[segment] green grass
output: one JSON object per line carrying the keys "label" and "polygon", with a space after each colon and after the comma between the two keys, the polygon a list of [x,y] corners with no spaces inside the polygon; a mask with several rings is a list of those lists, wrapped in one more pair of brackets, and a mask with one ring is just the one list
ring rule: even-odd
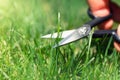
{"label": "green grass", "polygon": [[[10,0],[0,0],[0,80],[119,80],[120,78],[120,57],[119,53],[115,50],[113,46],[113,42],[112,38],[96,39],[92,39],[90,36],[79,41],[54,49],[52,48],[53,46],[57,41],[56,39],[41,39],[40,36],[58,31],[62,31],[64,30],[78,28],[77,26],[80,26],[90,19],[87,15],[86,11],[88,7],[86,2],[85,0],[79,1],[81,0],[68,0],[70,1],[64,0]],[[58,12],[60,15],[60,17],[58,17]],[[120,2],[120,0],[117,1]]]}

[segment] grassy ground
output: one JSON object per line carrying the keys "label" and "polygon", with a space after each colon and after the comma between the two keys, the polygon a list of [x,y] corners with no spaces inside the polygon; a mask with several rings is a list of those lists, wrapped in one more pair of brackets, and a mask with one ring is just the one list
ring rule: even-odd
{"label": "grassy ground", "polygon": [[[47,40],[45,39],[41,39],[40,36],[46,34],[64,30],[76,28],[84,23],[89,20],[89,18],[86,13],[88,7],[86,2],[85,0],[79,1],[81,0],[68,0],[70,1],[64,0],[0,0],[0,80],[58,80],[112,80],[119,80],[120,78],[120,56],[116,50],[114,50],[112,38],[106,39],[107,38],[101,39],[93,39],[90,37],[81,40],[59,48],[55,49],[51,48],[56,42],[56,40],[51,39]],[[60,17],[58,17],[58,12],[60,15]],[[120,2],[120,0],[117,1]]]}

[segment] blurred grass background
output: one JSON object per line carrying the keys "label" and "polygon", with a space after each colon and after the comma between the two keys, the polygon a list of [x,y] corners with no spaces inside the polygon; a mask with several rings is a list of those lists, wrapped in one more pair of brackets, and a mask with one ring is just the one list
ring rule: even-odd
{"label": "blurred grass background", "polygon": [[[104,39],[92,39],[91,43],[89,38],[86,38],[77,42],[67,45],[57,49],[53,49],[52,47],[54,44],[56,40],[50,40],[40,39],[40,36],[46,34],[55,32],[59,30],[60,31],[70,29],[77,28],[83,24],[90,19],[87,14],[87,12],[86,12],[88,8],[86,0],[32,0],[0,0],[0,55],[0,80],[58,80],[112,80],[119,80],[120,76],[119,65],[120,59],[120,55],[114,49],[112,45],[113,45],[112,38],[107,41]],[[119,3],[120,1],[120,0],[113,0]],[[58,14],[60,14],[60,17],[58,17]]]}

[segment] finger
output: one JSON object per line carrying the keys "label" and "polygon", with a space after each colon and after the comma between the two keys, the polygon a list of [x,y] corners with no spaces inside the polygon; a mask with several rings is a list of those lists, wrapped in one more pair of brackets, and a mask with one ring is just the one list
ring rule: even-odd
{"label": "finger", "polygon": [[[120,44],[116,42],[114,42],[114,46],[117,51],[120,52]],[[119,24],[117,31],[118,36],[120,36],[120,26]]]}
{"label": "finger", "polygon": [[[88,3],[92,11],[95,15],[101,16],[105,16],[109,14],[109,0],[88,0]],[[105,11],[105,15],[104,13]],[[102,13],[102,11],[103,11],[103,12]],[[99,14],[98,15],[98,13],[99,13]]]}
{"label": "finger", "polygon": [[[91,10],[95,16],[103,17],[109,15],[110,14],[109,3],[110,3],[109,0],[88,0],[88,4],[89,4]],[[113,20],[111,19],[109,19],[109,20],[99,25],[99,28],[102,29],[111,29],[111,28],[113,24]]]}

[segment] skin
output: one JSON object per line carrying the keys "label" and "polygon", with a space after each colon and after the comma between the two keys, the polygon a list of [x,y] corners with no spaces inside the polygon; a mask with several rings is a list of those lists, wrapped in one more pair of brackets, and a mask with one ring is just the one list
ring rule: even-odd
{"label": "skin", "polygon": [[[111,10],[113,15],[112,19],[110,19],[107,21],[99,25],[99,29],[107,29],[105,30],[111,29],[114,21],[117,22],[119,22],[120,24],[120,7],[116,4],[115,3],[110,1],[111,0],[87,0],[88,2],[88,4],[92,12],[95,16],[103,17],[108,15],[109,13],[110,15],[110,10]],[[117,51],[120,52],[120,44],[116,42],[114,42],[114,46]],[[117,33],[120,37],[120,25],[119,24],[117,31]]]}

